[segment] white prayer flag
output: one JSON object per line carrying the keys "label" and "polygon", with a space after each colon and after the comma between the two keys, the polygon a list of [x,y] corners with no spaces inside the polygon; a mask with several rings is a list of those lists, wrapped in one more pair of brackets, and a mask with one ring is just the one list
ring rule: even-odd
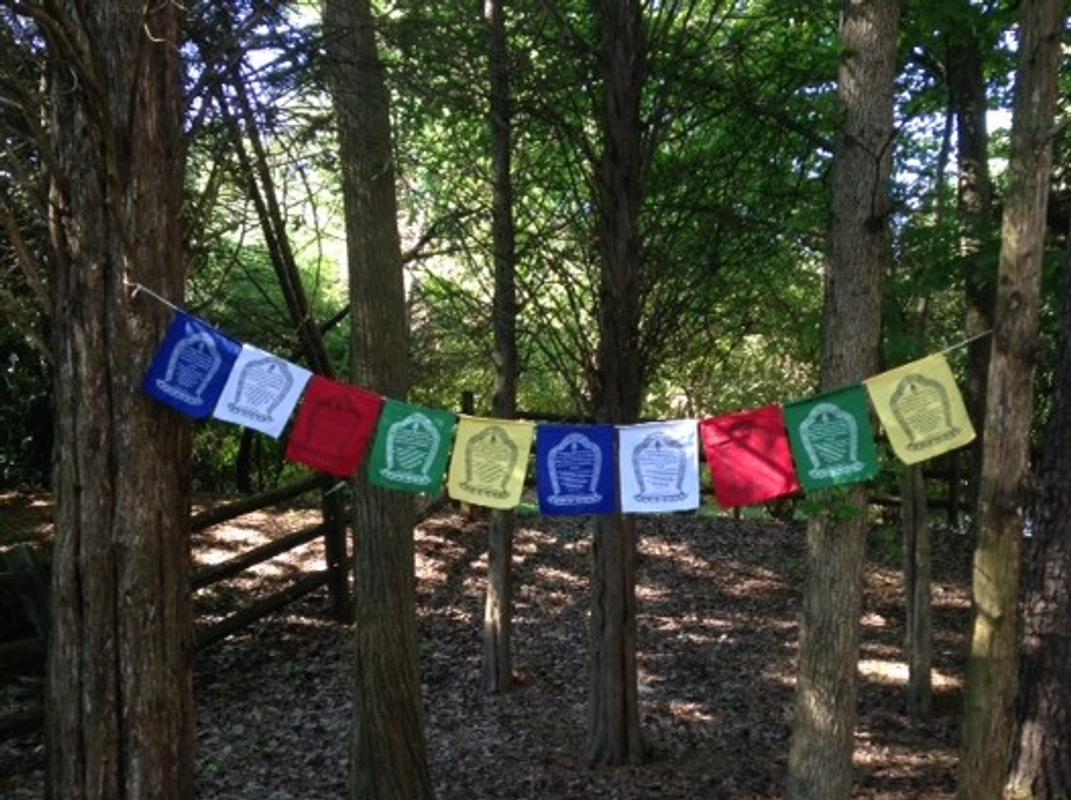
{"label": "white prayer flag", "polygon": [[697,426],[695,420],[680,420],[618,427],[618,448],[621,509],[623,513],[656,513],[698,509],[700,501],[699,464]]}
{"label": "white prayer flag", "polygon": [[308,370],[244,343],[213,413],[216,418],[260,431],[276,438],[280,437],[305,387],[312,375]]}

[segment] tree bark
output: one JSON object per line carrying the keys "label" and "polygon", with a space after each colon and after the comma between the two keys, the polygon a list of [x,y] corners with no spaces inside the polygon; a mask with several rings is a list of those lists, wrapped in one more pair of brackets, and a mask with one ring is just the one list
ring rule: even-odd
{"label": "tree bark", "polygon": [[[965,0],[956,0],[963,18],[973,20],[973,24],[964,23],[949,31],[947,42],[947,75],[951,103],[956,117],[958,182],[957,187],[957,208],[961,222],[960,252],[966,304],[965,327],[969,337],[992,329],[995,300],[995,271],[986,251],[995,227],[992,204],[992,184],[988,164],[987,102],[984,66],[986,47],[981,38],[984,12]],[[979,435],[970,452],[971,463],[970,480],[972,499],[976,500],[983,448],[986,382],[990,350],[990,338],[982,337],[970,343],[968,353],[967,406]]]}
{"label": "tree bark", "polygon": [[1020,662],[1019,727],[1011,774],[1005,794],[1015,800],[1055,800],[1071,797],[1071,685],[1066,678],[1071,672],[1071,452],[1064,444],[1071,440],[1071,230],[1063,279],[1061,329],[1054,380],[1055,394],[1045,439],[1046,445],[1040,472],[1036,524],[1024,595],[1024,636]]}
{"label": "tree bark", "polygon": [[932,632],[932,539],[926,497],[926,491],[921,464],[904,467],[902,475],[902,501],[901,508],[905,545],[904,557],[907,647],[909,670],[907,701],[908,714],[917,719],[927,719],[932,711],[932,661],[933,655]]}
{"label": "tree bark", "polygon": [[[844,116],[835,151],[832,177],[833,215],[825,297],[822,388],[831,389],[858,381],[877,372],[880,337],[880,295],[882,275],[890,257],[888,184],[893,143],[893,86],[900,3],[883,0],[848,0],[843,4],[840,33],[843,45],[838,92]],[[855,511],[849,520],[815,517],[808,526],[808,575],[804,592],[800,637],[800,658],[786,795],[795,800],[845,800],[850,796],[854,728],[856,717],[857,669],[867,507],[865,487],[855,486],[845,492],[842,502]]]}
{"label": "tree bark", "polygon": [[963,732],[959,776],[959,796],[965,800],[987,800],[1000,796],[1009,765],[1018,652],[1017,613],[1020,550],[1029,466],[1029,443],[1033,409],[1033,375],[1036,350],[1041,269],[1052,155],[1052,130],[1063,7],[1061,0],[1033,0],[1022,5],[1021,36],[1014,105],[1008,192],[1004,209],[995,326],[987,383],[984,451],[976,517],[978,533],[973,569],[974,624],[967,667]]}
{"label": "tree bark", "polygon": [[182,217],[184,155],[180,62],[181,32],[177,5],[104,0],[90,4],[63,1],[39,18],[53,59],[51,138],[56,160],[50,190],[55,376],[54,486],[56,501],[47,692],[48,792],[57,799],[192,798],[194,737],[189,545],[189,429],[175,413],[148,399],[140,390],[142,376],[169,322],[171,313],[157,303],[130,299],[125,280],[141,282],[181,302],[184,287]]}
{"label": "tree bark", "polygon": [[[324,0],[324,26],[341,152],[352,312],[352,378],[359,383],[394,398],[405,398],[408,389],[407,322],[395,189],[388,92],[376,47],[373,18],[368,0]],[[425,750],[422,701],[416,641],[416,611],[412,504],[407,496],[372,487],[363,476],[356,479],[355,522],[355,630],[356,646],[350,767],[351,797],[355,800],[419,800],[434,797]]]}
{"label": "tree bark", "polygon": [[[602,151],[597,174],[597,232],[601,261],[599,307],[599,419],[614,423],[629,423],[638,420],[642,397],[642,359],[639,344],[641,261],[638,219],[642,200],[643,159],[641,145],[640,102],[643,88],[645,47],[639,0],[592,0],[600,34],[600,67],[603,84]],[[600,518],[595,525],[593,550],[589,717],[587,757],[592,764],[641,763],[646,749],[640,732],[636,664],[636,550],[634,521],[618,515]]]}
{"label": "tree bark", "polygon": [[[486,0],[485,11],[489,42],[490,117],[493,195],[492,216],[492,240],[494,268],[494,302],[493,313],[496,381],[493,411],[496,417],[513,418],[516,414],[517,379],[515,241],[511,171],[512,139],[512,117],[507,40],[503,0]],[[489,526],[488,577],[484,614],[482,684],[485,691],[493,693],[507,690],[512,682],[511,634],[512,624],[512,547],[514,516],[513,511],[493,510]]]}

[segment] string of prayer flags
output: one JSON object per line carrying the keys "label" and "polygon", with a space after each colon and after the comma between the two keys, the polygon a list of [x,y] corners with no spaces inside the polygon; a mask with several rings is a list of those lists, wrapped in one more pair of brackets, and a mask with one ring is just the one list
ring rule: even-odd
{"label": "string of prayer flags", "polygon": [[702,420],[700,430],[714,484],[717,501],[722,508],[753,505],[795,494],[800,489],[782,410],[778,405]]}
{"label": "string of prayer flags", "polygon": [[694,419],[649,423],[618,427],[618,457],[621,498],[621,512],[626,513],[656,513],[693,510],[700,506],[700,491],[696,426]]}
{"label": "string of prayer flags", "polygon": [[800,482],[807,492],[817,491],[831,486],[865,481],[876,475],[879,467],[866,392],[860,384],[814,398],[785,405],[784,413]]}
{"label": "string of prayer flags", "polygon": [[883,373],[864,382],[872,402],[896,455],[907,465],[935,457],[969,443],[975,435],[960,392],[944,354],[938,353]]}
{"label": "string of prayer flags", "polygon": [[234,364],[241,350],[241,345],[195,317],[182,312],[177,312],[162,343],[156,353],[143,382],[143,392],[192,418],[202,420],[211,416]]}
{"label": "string of prayer flags", "polygon": [[[967,344],[974,336],[941,352],[870,378],[857,385],[786,405],[766,407],[701,421],[677,420],[616,427],[607,425],[540,425],[536,442],[539,508],[545,516],[690,511],[700,507],[699,441],[705,448],[719,506],[726,508],[758,504],[797,493],[868,480],[879,472],[868,401],[874,407],[896,455],[907,465],[927,460],[971,442],[976,436],[944,352]],[[445,476],[449,495],[457,500],[500,509],[513,509],[521,500],[529,455],[538,429],[532,422],[469,417],[382,398],[374,393],[322,377],[249,344],[241,344],[139,284],[129,284],[173,309],[176,314],[142,381],[144,393],[196,420],[211,416],[280,438],[299,405],[286,450],[287,458],[340,478],[354,475],[370,452],[369,482],[392,490],[437,494]]]}
{"label": "string of prayer flags", "polygon": [[456,432],[455,445],[448,476],[448,492],[451,498],[472,504],[502,509],[511,509],[519,504],[523,490],[528,458],[534,436],[534,425],[528,422],[469,417],[461,417]]}
{"label": "string of prayer flags", "polygon": [[324,473],[345,478],[357,472],[376,430],[376,425],[384,400],[377,394],[316,375],[310,380],[287,445],[286,456],[289,460],[307,465]]}
{"label": "string of prayer flags", "polygon": [[213,413],[216,418],[260,431],[278,439],[282,433],[306,385],[312,376],[308,370],[245,343],[237,358]]}
{"label": "string of prayer flags", "polygon": [[368,477],[370,482],[382,488],[433,495],[440,491],[451,450],[457,419],[456,415],[388,399],[383,408],[369,462]]}
{"label": "string of prayer flags", "polygon": [[539,425],[537,432],[537,483],[540,512],[548,516],[610,514],[615,511],[616,479],[614,452],[614,427],[609,425]]}

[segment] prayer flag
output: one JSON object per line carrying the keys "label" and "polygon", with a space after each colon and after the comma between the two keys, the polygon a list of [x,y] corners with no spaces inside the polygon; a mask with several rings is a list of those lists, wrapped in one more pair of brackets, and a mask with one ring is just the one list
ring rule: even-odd
{"label": "prayer flag", "polygon": [[938,353],[886,372],[865,381],[866,388],[895,453],[906,464],[912,464],[935,457],[973,441],[975,434],[957,385],[944,355]]}
{"label": "prayer flag", "polygon": [[233,367],[213,413],[216,418],[261,431],[275,438],[280,437],[311,375],[308,370],[245,343]]}
{"label": "prayer flag", "polygon": [[866,393],[862,385],[856,385],[814,398],[786,405],[784,411],[793,453],[800,481],[807,492],[816,491],[830,486],[866,481],[878,473],[878,462]]}
{"label": "prayer flag", "polygon": [[319,376],[313,376],[298,413],[287,447],[286,456],[289,460],[305,464],[319,471],[339,477],[349,477],[356,473],[372,439],[384,398],[375,393]]}
{"label": "prayer flag", "polygon": [[618,457],[621,499],[621,511],[625,513],[656,513],[698,509],[700,502],[696,424],[694,420],[679,420],[618,427]]}
{"label": "prayer flag", "polygon": [[533,423],[487,418],[461,417],[456,434],[456,441],[448,475],[448,490],[450,497],[465,502],[500,509],[510,509],[519,504],[523,490],[528,458],[534,434]]}
{"label": "prayer flag", "polygon": [[457,420],[456,415],[388,399],[382,411],[369,463],[368,475],[370,483],[385,488],[417,493],[436,494],[440,491],[450,452]]}
{"label": "prayer flag", "polygon": [[177,311],[168,331],[153,360],[143,382],[143,391],[150,396],[195,419],[205,419],[211,415],[241,349],[241,345],[195,317]]}
{"label": "prayer flag", "polygon": [[800,487],[793,461],[782,409],[777,405],[701,421],[700,428],[719,506],[726,508],[758,504],[796,493]]}
{"label": "prayer flag", "polygon": [[614,428],[610,426],[541,425],[537,428],[537,449],[538,493],[540,510],[543,515],[580,515],[613,513],[616,506],[615,498],[616,484],[614,453]]}

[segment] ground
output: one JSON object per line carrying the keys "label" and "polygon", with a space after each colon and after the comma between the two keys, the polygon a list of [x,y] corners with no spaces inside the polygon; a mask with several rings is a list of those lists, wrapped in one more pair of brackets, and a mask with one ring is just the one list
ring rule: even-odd
{"label": "ground", "polygon": [[[434,516],[417,529],[417,562],[420,648],[431,768],[439,800],[519,799],[774,798],[782,796],[789,737],[804,545],[802,524],[673,515],[641,519],[638,601],[640,690],[643,729],[651,748],[649,762],[641,767],[591,769],[583,763],[591,532],[582,521],[521,517],[515,544],[516,598],[514,653],[517,687],[501,697],[483,697],[479,685],[486,525],[449,510]],[[334,800],[345,796],[349,672],[352,655],[346,627],[328,619],[326,592],[321,591],[198,655],[195,675],[198,715],[198,797],[232,800]],[[969,609],[964,583],[965,543],[956,535],[939,536],[935,604],[936,710],[932,721],[914,724],[904,713],[903,606],[893,536],[873,533],[863,621],[860,710],[855,753],[857,798],[899,800],[953,797],[960,683]],[[254,514],[196,537],[197,562],[208,563],[316,519],[315,510]],[[197,595],[200,621],[211,620],[252,594],[286,582],[298,569],[322,567],[322,550],[316,544],[262,566],[252,576]],[[36,733],[0,741],[0,795],[17,800],[42,798],[42,743]],[[0,701],[39,690],[35,677],[11,680]]]}

